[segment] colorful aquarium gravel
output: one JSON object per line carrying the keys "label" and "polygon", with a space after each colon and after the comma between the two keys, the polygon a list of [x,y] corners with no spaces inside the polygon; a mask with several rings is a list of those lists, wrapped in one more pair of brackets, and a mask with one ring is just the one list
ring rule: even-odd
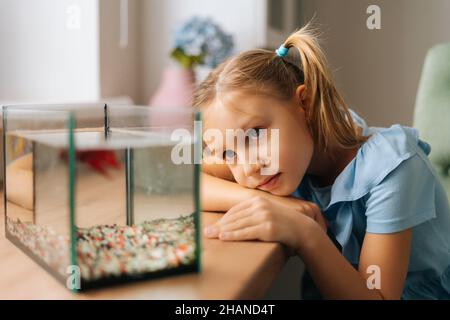
{"label": "colorful aquarium gravel", "polygon": [[195,236],[193,215],[174,219],[161,219],[145,222],[135,226],[104,225],[85,229],[78,229],[78,264],[81,269],[82,276],[87,280],[92,280],[114,275],[114,276],[139,274],[172,268],[193,263],[195,256]]}
{"label": "colorful aquarium gravel", "polygon": [[[77,263],[80,268],[82,277],[87,281],[100,279],[112,276],[135,275],[178,267],[193,264],[195,260],[195,232],[193,215],[171,219],[160,219],[149,221],[133,226],[101,225],[88,228],[79,228],[77,234],[77,255],[78,259]],[[49,228],[26,222],[16,221],[9,219],[7,225],[9,232],[17,238],[36,255],[43,260],[54,270],[65,276],[65,270],[68,264],[69,246],[69,238],[58,235]]]}
{"label": "colorful aquarium gravel", "polygon": [[27,248],[34,254],[44,261],[51,269],[65,276],[66,268],[69,264],[69,238],[59,234],[52,229],[47,227],[34,224],[30,222],[22,222],[18,219],[14,220],[7,218],[7,228],[10,234],[14,236]]}

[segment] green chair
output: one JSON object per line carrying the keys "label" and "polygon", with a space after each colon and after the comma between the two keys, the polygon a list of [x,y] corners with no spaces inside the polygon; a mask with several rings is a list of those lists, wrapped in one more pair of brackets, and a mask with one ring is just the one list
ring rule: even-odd
{"label": "green chair", "polygon": [[419,128],[420,137],[431,145],[431,150],[430,159],[439,176],[450,200],[450,43],[444,43],[431,48],[427,54],[424,64],[417,94],[416,101],[414,119],[414,127]]}

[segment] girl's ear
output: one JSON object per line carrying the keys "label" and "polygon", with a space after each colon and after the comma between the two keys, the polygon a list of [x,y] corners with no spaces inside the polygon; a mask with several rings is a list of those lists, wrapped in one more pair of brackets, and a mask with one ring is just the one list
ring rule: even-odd
{"label": "girl's ear", "polygon": [[309,105],[307,97],[306,88],[304,84],[297,86],[295,93],[295,98],[297,101],[299,106],[304,109],[305,113],[308,114],[308,111]]}

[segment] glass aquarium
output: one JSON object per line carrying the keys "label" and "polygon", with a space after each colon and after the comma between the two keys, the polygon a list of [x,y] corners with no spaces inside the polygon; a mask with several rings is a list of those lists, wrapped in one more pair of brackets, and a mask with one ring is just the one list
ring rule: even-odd
{"label": "glass aquarium", "polygon": [[182,273],[200,271],[200,251],[199,165],[194,156],[201,146],[200,132],[195,129],[194,122],[200,115],[189,109],[166,109],[130,106],[90,105],[80,105],[3,106],[3,112],[5,233],[6,237],[69,288],[76,291],[112,284]]}

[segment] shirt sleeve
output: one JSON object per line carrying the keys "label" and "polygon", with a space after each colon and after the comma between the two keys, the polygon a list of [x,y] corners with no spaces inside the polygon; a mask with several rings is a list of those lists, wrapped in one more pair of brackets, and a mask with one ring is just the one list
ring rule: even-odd
{"label": "shirt sleeve", "polygon": [[367,222],[366,231],[372,233],[392,233],[402,231],[420,224],[436,217],[435,206],[435,189],[437,181],[436,178],[431,170],[420,156],[416,154],[412,157],[402,162],[392,171],[376,186],[368,193],[366,201],[366,212]]}

